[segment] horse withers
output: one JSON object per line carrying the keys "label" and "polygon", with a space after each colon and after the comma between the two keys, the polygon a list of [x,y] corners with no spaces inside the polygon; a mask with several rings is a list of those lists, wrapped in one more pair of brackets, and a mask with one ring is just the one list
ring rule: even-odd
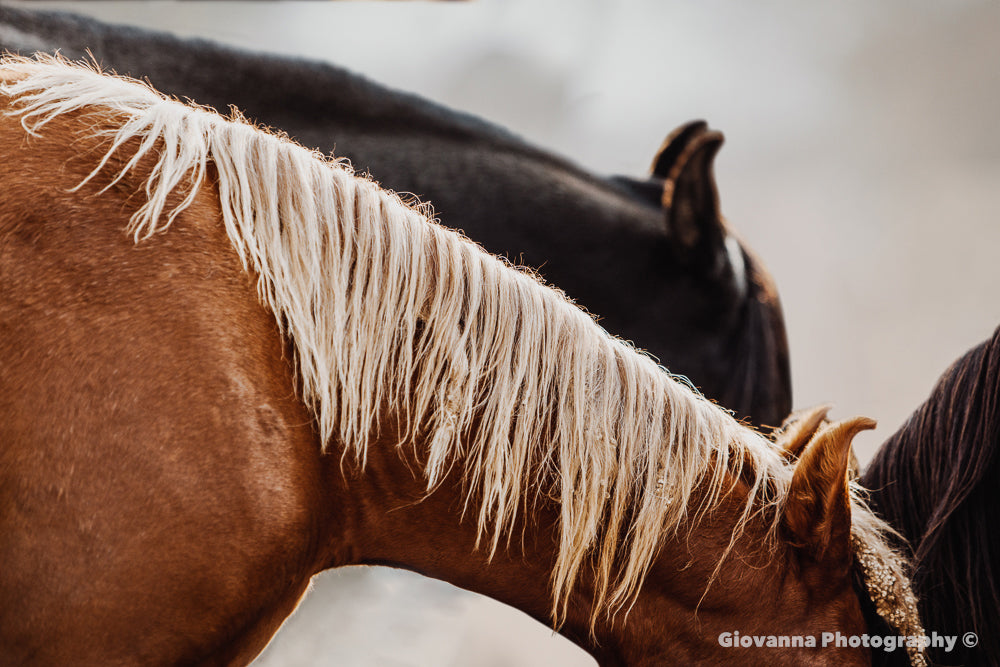
{"label": "horse withers", "polygon": [[[902,563],[882,538],[883,525],[858,502],[846,479],[850,440],[871,422],[859,418],[818,430],[790,465],[784,452],[599,327],[562,295],[440,226],[343,166],[245,124],[166,99],[143,85],[54,60],[7,59],[0,65],[0,515],[0,661],[12,664],[245,664],[261,649],[319,570],[351,564],[387,564],[410,569],[495,597],[557,627],[606,665],[705,664],[865,665],[871,657],[863,647],[821,644],[824,633],[859,636],[866,628],[852,580],[853,565],[879,566],[894,577],[885,599],[906,603]],[[912,632],[916,618],[890,615],[899,632]],[[763,646],[725,643],[735,634],[762,638]]]}
{"label": "horse withers", "polygon": [[650,352],[673,372],[688,377],[704,394],[757,425],[779,425],[791,408],[791,384],[785,327],[776,290],[765,267],[721,218],[712,163],[723,138],[699,122],[680,127],[658,151],[648,178],[604,178],[518,139],[508,131],[474,117],[380,85],[331,65],[232,49],[203,40],[181,39],[167,34],[101,23],[83,16],[0,7],[0,51],[48,51],[81,58],[89,53],[104,66],[150,82],[161,91],[220,109],[236,106],[252,120],[283,130],[302,144],[349,159],[359,171],[370,173],[389,189],[416,194],[433,204],[446,225],[462,231],[490,251],[532,267],[599,318],[606,329]]}

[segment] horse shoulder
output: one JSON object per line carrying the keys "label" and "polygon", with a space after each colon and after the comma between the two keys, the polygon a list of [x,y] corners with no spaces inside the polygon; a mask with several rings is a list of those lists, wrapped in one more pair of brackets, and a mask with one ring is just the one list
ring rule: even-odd
{"label": "horse shoulder", "polygon": [[[173,658],[176,663],[254,655],[293,607],[317,567],[322,494],[318,445],[309,413],[296,394],[293,370],[273,316],[257,300],[253,279],[244,272],[219,222],[217,196],[207,187],[168,232],[136,244],[126,232],[131,203],[111,191],[95,198],[100,182],[69,192],[86,174],[72,156],[97,146],[76,132],[72,120],[55,119],[40,137],[27,137],[16,120],[0,114],[0,445],[0,599],[20,602],[0,610],[0,663],[17,663],[26,655],[54,663]],[[231,653],[221,657],[203,654],[204,646],[221,646]],[[111,641],[116,629],[125,629],[134,642]],[[43,644],[25,645],[26,638],[51,637]]]}

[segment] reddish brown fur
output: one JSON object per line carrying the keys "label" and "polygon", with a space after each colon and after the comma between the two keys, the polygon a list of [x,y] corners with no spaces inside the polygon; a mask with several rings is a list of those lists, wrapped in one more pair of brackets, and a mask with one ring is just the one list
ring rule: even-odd
{"label": "reddish brown fur", "polygon": [[[272,316],[255,299],[251,279],[242,271],[215,216],[213,197],[207,190],[169,233],[137,246],[123,232],[127,216],[118,197],[68,194],[65,185],[80,181],[87,171],[77,160],[67,162],[63,143],[28,139],[13,119],[0,120],[2,203],[0,210],[0,269],[5,297],[0,301],[3,359],[0,368],[0,469],[3,475],[0,599],[19,603],[0,605],[1,651],[36,664],[138,664],[249,660],[264,644],[295,603],[322,558],[316,547],[323,532],[315,508],[327,500],[309,413],[294,396],[291,373]],[[63,165],[59,179],[38,178],[54,165]]]}
{"label": "reddish brown fur", "polygon": [[[388,421],[379,441],[371,444],[365,471],[342,465],[337,444],[323,456],[310,413],[297,397],[292,361],[271,314],[257,302],[253,277],[244,274],[220,224],[217,198],[207,187],[167,232],[137,245],[124,232],[144,176],[140,170],[101,196],[102,176],[73,195],[66,190],[86,177],[101,146],[81,136],[77,113],[47,124],[42,139],[28,139],[14,118],[0,117],[0,513],[0,664],[245,664],[260,650],[300,598],[311,576],[324,568],[357,563],[398,565],[495,597],[545,621],[549,614],[556,506],[542,505],[515,531],[512,546],[490,561],[475,547],[475,522],[459,520],[464,496],[453,475],[426,499],[418,461],[400,458]],[[602,617],[590,638],[591,590],[586,575],[573,592],[563,632],[607,665],[702,664],[867,664],[864,651],[723,649],[714,640],[720,632],[778,634],[861,633],[864,626],[841,559],[819,559],[780,540],[771,554],[765,518],[753,519],[703,598],[718,557],[727,547],[746,489],[738,484],[731,497],[689,534],[684,530],[667,541],[630,614],[613,625]],[[820,524],[839,536],[844,530],[842,515]]]}

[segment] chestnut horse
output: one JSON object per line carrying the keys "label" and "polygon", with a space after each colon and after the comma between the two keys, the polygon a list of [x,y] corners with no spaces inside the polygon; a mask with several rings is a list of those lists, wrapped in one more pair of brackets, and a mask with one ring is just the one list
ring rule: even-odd
{"label": "chestnut horse", "polygon": [[528,273],[517,271],[341,165],[245,123],[164,98],[148,87],[54,59],[0,61],[0,601],[0,663],[49,665],[246,664],[261,650],[319,570],[350,564],[385,564],[408,568],[495,597],[555,626],[606,665],[712,664],[865,665],[869,650],[847,646],[728,647],[725,634],[821,639],[823,633],[862,634],[866,628],[851,576],[856,563],[893,607],[886,614],[900,632],[915,633],[901,561],[883,539],[884,526],[857,499],[846,478],[850,440],[871,421],[856,419],[827,426],[796,446],[794,465],[779,448],[595,325],[591,318]]}
{"label": "chestnut horse", "polygon": [[977,634],[977,643],[970,646],[959,640],[952,652],[931,648],[930,656],[937,665],[1000,665],[1000,640],[995,634],[1000,625],[1000,538],[995,521],[1000,508],[1000,328],[991,338],[966,353],[944,372],[928,398],[899,429],[883,444],[861,478],[870,489],[873,507],[907,540],[914,553],[914,584],[929,630],[960,637],[969,631]]}

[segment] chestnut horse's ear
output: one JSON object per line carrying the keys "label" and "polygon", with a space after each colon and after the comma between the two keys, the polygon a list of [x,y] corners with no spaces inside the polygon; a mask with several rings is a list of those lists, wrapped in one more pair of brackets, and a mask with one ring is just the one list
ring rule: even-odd
{"label": "chestnut horse's ear", "polygon": [[724,140],[722,133],[712,131],[703,131],[689,141],[670,169],[665,179],[662,200],[667,222],[667,233],[673,241],[680,259],[694,255],[695,260],[715,259],[719,252],[724,252],[725,230],[719,211],[719,202],[713,169],[714,159]]}
{"label": "chestnut horse's ear", "polygon": [[[793,462],[797,460],[806,446],[816,433],[820,427],[826,423],[826,418],[831,406],[823,405],[801,411],[792,415],[787,418],[780,429],[775,432],[774,437],[775,442],[781,450],[786,461]],[[852,447],[848,468],[848,477],[852,480],[858,479],[860,475],[860,465]]]}
{"label": "chestnut horse's ear", "polygon": [[859,431],[875,428],[875,421],[864,417],[858,417],[825,426],[809,441],[796,464],[784,512],[784,525],[790,534],[792,542],[803,548],[806,553],[816,560],[826,563],[847,565],[850,561],[850,538],[851,518],[848,475],[852,453],[851,442]]}
{"label": "chestnut horse's ear", "polygon": [[707,123],[702,120],[695,120],[677,128],[664,140],[653,161],[651,168],[651,177],[663,180],[667,179],[680,156],[694,137],[707,131]]}
{"label": "chestnut horse's ear", "polygon": [[827,405],[821,405],[801,411],[790,416],[786,419],[780,430],[775,433],[774,440],[781,450],[786,461],[793,462],[799,458],[805,447],[824,423],[831,406]]}

